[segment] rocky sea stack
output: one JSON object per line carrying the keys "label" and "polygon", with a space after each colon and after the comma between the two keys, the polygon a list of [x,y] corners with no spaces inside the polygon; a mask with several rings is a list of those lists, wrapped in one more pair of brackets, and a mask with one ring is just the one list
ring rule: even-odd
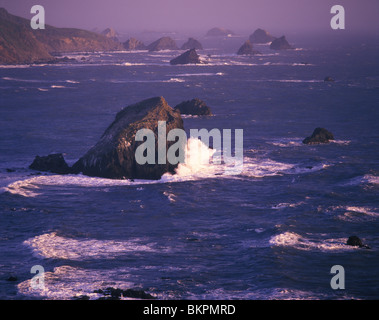
{"label": "rocky sea stack", "polygon": [[260,54],[260,52],[253,49],[253,46],[249,39],[238,49],[237,55],[249,55]]}
{"label": "rocky sea stack", "polygon": [[[153,131],[155,136],[155,160],[158,156],[158,121],[166,121],[166,133],[173,129],[183,129],[183,122],[180,113],[172,109],[167,103],[163,97],[154,97],[124,108],[118,113],[114,121],[106,130],[97,144],[93,147],[81,158],[75,163],[72,169],[74,173],[82,173],[89,176],[93,176],[116,179],[147,179],[151,180],[160,179],[163,174],[168,172],[174,173],[176,166],[169,163],[167,160],[165,164],[158,164],[156,160],[154,164],[147,164],[141,165],[136,162],[135,153],[138,146],[143,142],[135,141],[135,136],[138,130],[143,129],[149,129]],[[174,142],[167,142],[166,149],[166,153],[168,149]]]}
{"label": "rocky sea stack", "polygon": [[229,36],[234,35],[234,32],[230,30],[222,28],[216,27],[211,29],[206,33],[206,36],[210,37]]}
{"label": "rocky sea stack", "polygon": [[303,142],[305,144],[315,144],[328,143],[331,141],[329,140],[334,140],[334,137],[332,133],[327,130],[323,128],[317,127],[319,128],[316,128],[311,136],[304,139]]}
{"label": "rocky sea stack", "polygon": [[189,38],[187,42],[186,42],[182,45],[181,50],[187,50],[192,49],[203,50],[203,47],[201,43],[197,40],[193,38]]}
{"label": "rocky sea stack", "polygon": [[170,50],[178,50],[177,44],[176,43],[172,38],[168,37],[163,37],[159,39],[148,45],[147,49],[150,51]]}
{"label": "rocky sea stack", "polygon": [[271,42],[276,38],[270,34],[265,30],[258,28],[260,29],[255,30],[253,34],[250,35],[249,39],[251,43],[258,43],[260,44],[265,43],[269,43]]}
{"label": "rocky sea stack", "polygon": [[68,165],[64,159],[63,155],[59,153],[60,154],[53,154],[46,156],[36,156],[33,162],[29,167],[30,169],[39,171],[55,173],[60,174],[68,174],[72,172],[70,167]]}
{"label": "rocky sea stack", "polygon": [[108,28],[104,30],[100,33],[103,35],[115,41],[119,41],[118,38],[119,35],[118,34],[113,28]]}
{"label": "rocky sea stack", "polygon": [[283,50],[294,49],[288,42],[285,37],[286,36],[282,36],[282,37],[276,39],[272,41],[272,42],[270,45],[270,49],[275,50]]}
{"label": "rocky sea stack", "polygon": [[145,44],[138,40],[134,38],[131,38],[129,39],[123,43],[123,47],[127,50],[129,51],[138,50],[146,50],[146,48]]}
{"label": "rocky sea stack", "polygon": [[207,116],[212,115],[210,108],[207,106],[205,102],[197,98],[187,101],[185,101],[177,105],[174,109],[179,111],[181,114],[192,115],[205,115]]}
{"label": "rocky sea stack", "polygon": [[179,56],[171,60],[170,63],[172,65],[195,64],[201,64],[200,56],[197,53],[195,49],[190,49]]}

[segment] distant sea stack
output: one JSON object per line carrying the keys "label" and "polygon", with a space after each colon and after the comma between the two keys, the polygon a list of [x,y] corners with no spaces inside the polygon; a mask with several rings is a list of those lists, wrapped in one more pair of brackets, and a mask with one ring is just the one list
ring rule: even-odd
{"label": "distant sea stack", "polygon": [[303,144],[311,144],[309,145],[316,144],[328,143],[331,141],[329,140],[334,140],[334,135],[330,132],[324,128],[317,127],[319,128],[316,128],[311,136],[306,138],[303,140]]}
{"label": "distant sea stack", "polygon": [[197,53],[195,49],[190,49],[179,56],[171,60],[170,63],[172,65],[195,64],[201,64],[200,56]]}
{"label": "distant sea stack", "polygon": [[234,35],[234,32],[230,30],[222,28],[216,27],[211,29],[206,33],[206,36],[211,37],[228,36]]}
{"label": "distant sea stack", "polygon": [[168,37],[163,37],[159,39],[148,45],[147,49],[150,51],[173,50],[178,50],[177,44],[176,43],[172,38]]}
{"label": "distant sea stack", "polygon": [[[143,129],[149,129],[153,131],[155,135],[155,159],[158,160],[158,121],[166,121],[166,134],[173,129],[183,129],[183,122],[180,113],[171,108],[163,97],[154,97],[126,107],[117,113],[116,117],[112,124],[108,127],[96,145],[89,150],[85,155],[76,162],[72,168],[74,173],[78,173],[82,172],[84,175],[116,179],[147,179],[151,180],[160,179],[163,174],[168,172],[174,173],[176,166],[171,164],[167,161],[163,164],[146,164],[142,165],[138,164],[135,158],[135,153],[138,146],[143,142],[135,141],[135,136],[138,130]],[[166,147],[166,154],[169,148],[174,142],[168,141]]]}
{"label": "distant sea stack", "polygon": [[209,106],[207,106],[205,102],[197,98],[187,101],[185,101],[177,105],[174,109],[179,111],[181,114],[190,115],[205,115],[207,116],[212,115],[211,110]]}
{"label": "distant sea stack", "polygon": [[101,32],[101,34],[115,41],[119,41],[118,38],[118,33],[112,28],[109,28],[105,29],[105,30]]}
{"label": "distant sea stack", "polygon": [[189,38],[187,42],[182,45],[181,50],[187,50],[192,49],[203,50],[203,47],[201,43],[197,40],[193,38]]}
{"label": "distant sea stack", "polygon": [[122,45],[115,41],[100,34],[84,30],[71,28],[56,28],[49,25],[46,25],[44,30],[33,30],[30,26],[30,19],[25,19],[8,13],[6,9],[0,8],[0,64],[20,64],[31,63],[48,62],[56,60],[52,55],[65,52],[122,50]]}
{"label": "distant sea stack", "polygon": [[265,30],[258,28],[258,29],[254,31],[254,33],[250,35],[249,39],[251,43],[256,43],[260,44],[273,42],[272,41],[276,38],[270,34]]}
{"label": "distant sea stack", "polygon": [[253,46],[249,39],[238,49],[237,55],[251,55],[260,54],[260,52],[253,49]]}
{"label": "distant sea stack", "polygon": [[129,51],[138,50],[145,50],[147,49],[146,45],[142,42],[134,38],[130,38],[125,42],[123,44],[124,49]]}
{"label": "distant sea stack", "polygon": [[277,50],[281,50],[294,49],[288,42],[285,37],[286,36],[282,36],[282,37],[276,39],[272,41],[272,42],[270,45],[270,49]]}

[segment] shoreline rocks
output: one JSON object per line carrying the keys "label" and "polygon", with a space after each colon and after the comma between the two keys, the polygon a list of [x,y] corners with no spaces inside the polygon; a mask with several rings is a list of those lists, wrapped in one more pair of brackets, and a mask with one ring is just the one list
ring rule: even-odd
{"label": "shoreline rocks", "polygon": [[208,116],[212,115],[211,110],[206,104],[205,102],[197,98],[191,100],[185,101],[177,105],[174,109],[179,111],[181,114],[192,115]]}
{"label": "shoreline rocks", "polygon": [[54,173],[61,174],[68,174],[73,173],[71,169],[67,164],[62,154],[58,153],[59,154],[51,154],[47,156],[36,156],[33,162],[29,167],[30,169],[34,170]]}
{"label": "shoreline rocks", "polygon": [[319,127],[315,129],[312,135],[306,138],[301,142],[304,144],[311,144],[309,145],[316,144],[323,144],[328,143],[331,141],[329,140],[334,140],[334,135],[330,132],[324,128],[321,128]]}

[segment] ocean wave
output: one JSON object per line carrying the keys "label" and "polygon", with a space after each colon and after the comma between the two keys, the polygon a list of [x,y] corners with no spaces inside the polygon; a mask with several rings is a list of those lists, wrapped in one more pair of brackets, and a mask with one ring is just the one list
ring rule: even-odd
{"label": "ocean wave", "polygon": [[215,73],[191,73],[179,74],[175,75],[179,77],[183,77],[200,76],[221,76],[225,75],[225,73],[219,72]]}
{"label": "ocean wave", "polygon": [[347,251],[356,250],[356,247],[346,245],[347,238],[329,239],[309,239],[302,236],[296,233],[288,231],[274,236],[270,238],[269,242],[272,246],[287,247],[291,247],[299,250],[312,251],[332,252],[337,251]]}
{"label": "ocean wave", "polygon": [[363,176],[359,176],[352,178],[348,181],[343,183],[342,185],[347,186],[352,186],[364,184],[376,185],[379,184],[379,176],[376,176],[371,174],[367,174]]}
{"label": "ocean wave", "polygon": [[[98,299],[104,296],[93,291],[103,289],[107,287],[113,287],[123,289],[125,290],[135,286],[134,283],[130,282],[128,269],[124,268],[113,270],[90,270],[77,267],[73,267],[68,265],[65,265],[54,268],[53,272],[44,272],[44,287],[40,289],[32,288],[30,280],[25,280],[17,285],[18,293],[29,297],[40,298],[46,298],[50,300],[66,300],[85,295],[92,299]],[[125,300],[130,299],[122,297],[121,299]]]}
{"label": "ocean wave", "polygon": [[60,89],[67,88],[65,86],[57,85],[52,85],[49,87],[54,88]]}
{"label": "ocean wave", "polygon": [[24,244],[32,249],[34,254],[40,257],[54,259],[77,260],[96,259],[100,258],[113,259],[119,256],[132,252],[157,252],[158,248],[154,248],[154,244],[148,243],[143,239],[134,239],[118,241],[110,240],[98,240],[85,238],[83,239],[77,239],[60,236],[55,232],[52,232],[31,238],[25,241]]}
{"label": "ocean wave", "polygon": [[302,138],[279,138],[281,139],[276,139],[272,141],[271,141],[266,142],[275,146],[283,147],[287,147],[302,146]]}

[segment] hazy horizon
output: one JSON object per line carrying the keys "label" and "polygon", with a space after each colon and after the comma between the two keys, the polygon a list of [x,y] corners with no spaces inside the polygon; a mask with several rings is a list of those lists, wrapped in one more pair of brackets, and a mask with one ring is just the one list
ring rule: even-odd
{"label": "hazy horizon", "polygon": [[121,33],[149,31],[164,32],[191,32],[204,33],[212,27],[221,27],[230,29],[236,32],[247,31],[252,31],[260,27],[277,34],[282,33],[291,33],[322,32],[332,31],[330,27],[330,20],[333,15],[329,12],[332,6],[337,4],[344,5],[346,16],[346,28],[344,32],[351,33],[357,33],[361,32],[378,34],[379,26],[378,18],[379,14],[379,0],[365,0],[364,4],[347,0],[323,0],[319,1],[299,0],[201,0],[184,1],[180,0],[112,0],[104,1],[100,0],[62,1],[41,0],[37,2],[33,0],[16,0],[12,1],[0,0],[0,7],[3,7],[12,14],[27,18],[31,18],[30,10],[33,5],[39,4],[44,6],[46,13],[46,23],[58,27],[72,27],[92,30],[96,28],[100,31],[110,27]]}

